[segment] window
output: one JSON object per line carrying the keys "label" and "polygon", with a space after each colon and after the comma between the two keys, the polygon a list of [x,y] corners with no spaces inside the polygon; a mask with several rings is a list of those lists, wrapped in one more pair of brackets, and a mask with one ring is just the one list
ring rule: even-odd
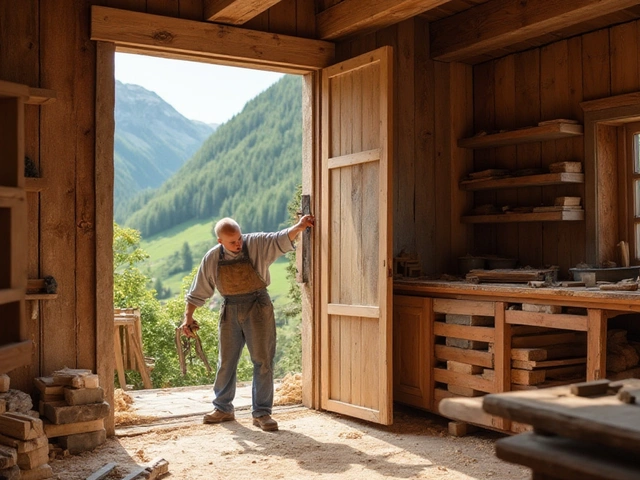
{"label": "window", "polygon": [[634,122],[625,125],[625,150],[627,153],[626,158],[629,172],[627,186],[630,193],[628,200],[628,215],[630,239],[630,245],[632,248],[633,257],[636,261],[640,261],[640,122]]}

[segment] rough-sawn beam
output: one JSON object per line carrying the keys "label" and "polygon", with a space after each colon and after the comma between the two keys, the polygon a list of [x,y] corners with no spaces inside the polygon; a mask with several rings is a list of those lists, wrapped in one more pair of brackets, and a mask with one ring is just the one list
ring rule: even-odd
{"label": "rough-sawn beam", "polygon": [[432,59],[444,61],[463,61],[517,43],[529,40],[568,27],[638,5],[638,0],[564,0],[560,1],[538,0],[493,0],[452,16],[433,22],[430,31]]}
{"label": "rough-sawn beam", "polygon": [[318,37],[325,40],[333,40],[355,34],[374,30],[394,24],[449,2],[451,0],[345,0],[316,15],[316,25]]}
{"label": "rough-sawn beam", "polygon": [[333,43],[323,41],[269,33],[210,23],[187,20],[97,6],[92,6],[91,39],[114,43],[119,51],[185,59],[201,60],[206,62],[274,70],[287,73],[303,73],[317,70],[333,64],[335,55],[335,47]]}
{"label": "rough-sawn beam", "polygon": [[271,7],[280,2],[280,0],[204,0],[204,18],[209,21],[233,25],[242,25],[251,19],[267,10]]}

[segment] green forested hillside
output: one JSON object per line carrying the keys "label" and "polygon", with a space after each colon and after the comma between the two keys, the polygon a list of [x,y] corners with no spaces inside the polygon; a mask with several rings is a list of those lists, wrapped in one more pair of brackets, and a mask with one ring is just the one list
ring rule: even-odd
{"label": "green forested hillside", "polygon": [[301,131],[301,78],[297,76],[286,76],[246,104],[243,111],[221,126],[207,139],[199,151],[173,176],[157,190],[137,199],[139,209],[128,213],[126,225],[140,231],[144,239],[190,220],[212,221],[225,216],[232,216],[238,220],[245,232],[277,230],[287,221],[287,205],[300,181],[302,136]]}
{"label": "green forested hillside", "polygon": [[[215,126],[187,119],[156,94],[138,85],[126,84],[116,81],[116,89],[114,151],[115,170],[114,201],[114,218],[121,224],[129,212],[137,207],[128,206],[128,202],[143,190],[157,188],[172,175],[194,154],[204,141],[215,130]],[[149,193],[145,192],[143,199],[148,197]],[[136,200],[137,205],[144,200]]]}

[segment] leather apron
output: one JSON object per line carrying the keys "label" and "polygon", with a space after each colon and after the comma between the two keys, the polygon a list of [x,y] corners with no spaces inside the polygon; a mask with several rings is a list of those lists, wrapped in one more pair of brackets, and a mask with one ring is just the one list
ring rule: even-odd
{"label": "leather apron", "polygon": [[266,283],[255,269],[249,257],[246,243],[243,243],[242,252],[236,259],[228,260],[224,260],[224,249],[221,245],[216,278],[216,286],[221,295],[225,298],[244,295],[267,289]]}

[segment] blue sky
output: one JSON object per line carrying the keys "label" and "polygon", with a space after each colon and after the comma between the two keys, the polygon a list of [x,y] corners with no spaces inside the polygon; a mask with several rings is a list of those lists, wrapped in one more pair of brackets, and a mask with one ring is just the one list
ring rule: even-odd
{"label": "blue sky", "polygon": [[209,123],[224,123],[241,111],[246,103],[281,78],[284,74],[234,67],[230,67],[132,54],[115,53],[115,78],[124,83],[136,84],[156,93],[185,117]]}

